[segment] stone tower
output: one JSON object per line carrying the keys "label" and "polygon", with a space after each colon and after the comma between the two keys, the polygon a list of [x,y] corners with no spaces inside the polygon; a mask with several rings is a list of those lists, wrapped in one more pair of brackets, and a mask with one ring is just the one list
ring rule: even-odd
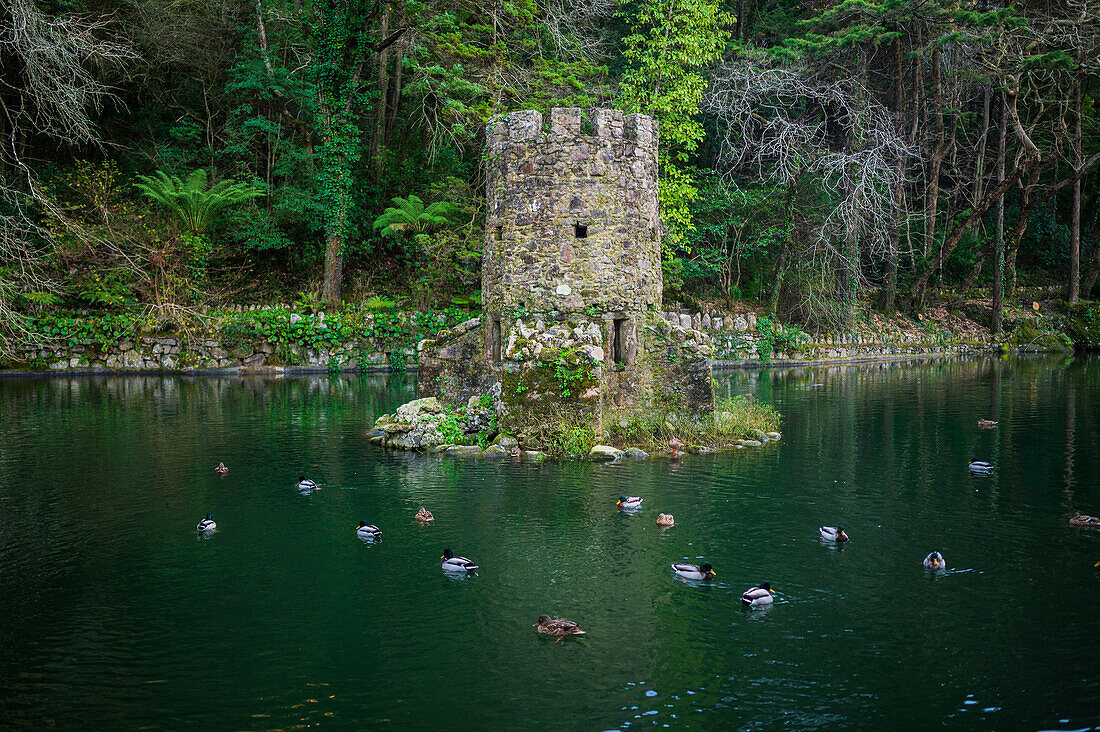
{"label": "stone tower", "polygon": [[553,108],[547,133],[539,111],[521,111],[500,118],[489,125],[486,239],[483,258],[483,299],[488,312],[503,313],[522,308],[532,312],[577,312],[593,306],[604,312],[619,311],[636,314],[660,305],[662,286],[658,213],[656,124],[648,116],[603,109],[592,110],[587,120],[578,108]]}
{"label": "stone tower", "polygon": [[500,427],[515,434],[543,434],[547,425],[582,425],[597,431],[642,409],[696,413],[713,410],[709,341],[703,333],[667,324],[659,315],[662,287],[657,178],[657,128],[649,116],[602,109],[555,108],[550,111],[548,130],[539,111],[516,112],[496,118],[487,127],[488,166],[486,234],[482,266],[483,315],[421,344],[418,391],[456,404],[483,393],[499,393]]}

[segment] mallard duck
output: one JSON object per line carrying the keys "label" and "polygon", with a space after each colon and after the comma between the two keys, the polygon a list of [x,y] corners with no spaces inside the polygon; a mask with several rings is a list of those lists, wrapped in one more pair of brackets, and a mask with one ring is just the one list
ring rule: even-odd
{"label": "mallard duck", "polygon": [[453,572],[471,572],[480,568],[466,557],[454,556],[449,548],[444,550],[444,553],[441,557],[441,567],[444,571]]}
{"label": "mallard duck", "polygon": [[819,532],[822,539],[839,543],[849,541],[849,537],[845,532],[844,527],[841,525],[836,527],[824,526],[819,527]]}
{"label": "mallard duck", "polygon": [[424,522],[434,521],[434,517],[432,513],[425,508],[426,507],[421,506],[415,517],[417,521]]}
{"label": "mallard duck", "polygon": [[198,524],[196,528],[198,532],[212,532],[216,530],[216,523],[212,518],[211,514],[207,514],[206,518],[202,519]]}
{"label": "mallard duck", "polygon": [[368,524],[364,521],[360,521],[356,533],[360,538],[371,539],[376,539],[381,537],[381,531],[377,526]]}
{"label": "mallard duck", "polygon": [[927,568],[935,570],[942,570],[946,568],[944,557],[939,551],[932,551],[927,555],[923,561],[923,565]]}
{"label": "mallard duck", "polygon": [[565,636],[574,635],[583,635],[587,632],[580,629],[577,623],[563,619],[555,619],[545,614],[539,615],[538,622],[532,626],[537,628],[539,633],[558,637],[556,642],[560,642]]}
{"label": "mallard duck", "polygon": [[979,419],[977,423],[980,428],[990,428],[995,427],[999,424],[998,421],[991,420],[987,419]]}
{"label": "mallard duck", "polygon": [[1070,518],[1069,521],[1071,525],[1090,527],[1100,527],[1100,518],[1075,512]]}
{"label": "mallard duck", "polygon": [[713,579],[717,575],[710,563],[706,563],[699,565],[684,563],[672,563],[670,566],[676,575],[686,579],[701,581],[708,581]]}
{"label": "mallard duck", "polygon": [[523,452],[522,447],[518,445],[513,445],[509,450],[509,456],[514,459],[522,457]]}
{"label": "mallard duck", "polygon": [[315,490],[319,490],[318,484],[312,480],[308,479],[301,475],[296,486],[301,490],[308,491]]}
{"label": "mallard duck", "polygon": [[673,455],[679,455],[683,453],[684,443],[676,437],[671,437],[668,441],[669,452]]}
{"label": "mallard duck", "polygon": [[674,525],[674,518],[672,514],[668,514],[660,513],[656,521],[657,525],[666,527]]}
{"label": "mallard duck", "polygon": [[219,462],[219,464],[215,467],[214,472],[221,474],[225,474],[229,472],[229,469],[225,466],[223,462]]}
{"label": "mallard duck", "polygon": [[991,463],[972,459],[967,466],[972,473],[981,474],[988,474],[993,471],[994,467]]}
{"label": "mallard duck", "polygon": [[749,607],[758,607],[772,604],[774,600],[772,588],[768,582],[764,582],[759,585],[751,588],[743,593],[742,598],[742,604]]}
{"label": "mallard duck", "polygon": [[628,509],[639,508],[644,498],[620,495],[617,501],[616,505],[621,508]]}

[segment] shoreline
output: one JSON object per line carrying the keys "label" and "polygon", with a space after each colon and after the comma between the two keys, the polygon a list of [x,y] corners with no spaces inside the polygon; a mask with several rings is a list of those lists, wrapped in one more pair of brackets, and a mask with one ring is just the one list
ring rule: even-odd
{"label": "shoreline", "polygon": [[[372,366],[365,369],[352,366],[336,370],[323,366],[283,366],[204,368],[151,368],[147,369],[83,368],[36,370],[6,369],[0,371],[0,379],[12,379],[46,377],[127,376],[159,376],[204,377],[229,376],[241,378],[254,377],[291,377],[330,374],[334,376],[358,374],[374,376],[387,375],[415,375],[418,369],[417,364],[410,364],[398,370],[386,366]],[[843,358],[813,359],[773,359],[768,364],[756,359],[734,360],[714,360],[711,365],[712,373],[778,368],[868,364],[1006,355],[1042,355],[1051,351],[1026,351],[1019,349],[1001,351],[995,348],[911,354],[885,354],[877,356],[862,355]]]}

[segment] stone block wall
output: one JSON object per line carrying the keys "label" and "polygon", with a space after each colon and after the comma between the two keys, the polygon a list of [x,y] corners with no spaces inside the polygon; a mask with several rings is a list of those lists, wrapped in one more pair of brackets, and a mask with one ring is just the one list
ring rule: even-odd
{"label": "stone block wall", "polygon": [[542,113],[530,109],[496,118],[487,129],[489,164],[488,170],[486,239],[483,256],[483,295],[486,312],[501,313],[524,309],[531,313],[576,312],[595,306],[600,312],[640,313],[660,304],[662,286],[657,188],[657,125],[648,115],[624,115],[617,110],[593,109],[585,113],[579,108],[553,108],[546,131]]}
{"label": "stone block wall", "polygon": [[[865,327],[850,333],[815,333],[792,349],[773,351],[768,360],[774,364],[827,363],[833,361],[853,361],[916,357],[943,354],[979,353],[994,350],[1001,342],[990,333],[973,329],[963,331],[883,328],[879,329]],[[714,365],[718,367],[761,365],[761,343],[764,337],[756,331],[757,317],[751,313],[716,316],[711,314],[668,311],[661,314],[663,321],[676,326],[694,328],[707,332],[714,349]]]}
{"label": "stone block wall", "polygon": [[292,368],[321,371],[331,369],[389,372],[394,361],[413,363],[416,353],[411,349],[401,349],[397,357],[366,339],[350,342],[331,349],[317,349],[293,344],[280,349],[273,343],[263,340],[231,345],[215,339],[165,335],[137,337],[104,347],[96,345],[44,345],[26,348],[15,354],[15,361],[23,370],[40,371],[88,370],[93,371],[181,371],[213,369],[229,369]]}

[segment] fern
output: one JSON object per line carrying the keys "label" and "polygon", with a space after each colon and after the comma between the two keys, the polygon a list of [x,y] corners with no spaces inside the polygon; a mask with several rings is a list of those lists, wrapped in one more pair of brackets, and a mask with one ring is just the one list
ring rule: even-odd
{"label": "fern", "polygon": [[217,217],[223,210],[246,200],[262,196],[264,192],[260,186],[235,182],[227,179],[207,188],[207,175],[205,169],[196,169],[183,181],[177,176],[170,176],[159,170],[154,176],[138,176],[141,182],[135,185],[142,193],[156,201],[178,216],[189,233],[199,235],[210,229]]}
{"label": "fern", "polygon": [[392,199],[396,206],[387,208],[373,223],[374,229],[381,230],[382,235],[393,236],[404,232],[421,233],[434,228],[444,227],[451,223],[451,218],[458,210],[457,206],[448,202],[438,202],[425,206],[424,201],[415,195],[410,195],[407,199],[396,197]]}

